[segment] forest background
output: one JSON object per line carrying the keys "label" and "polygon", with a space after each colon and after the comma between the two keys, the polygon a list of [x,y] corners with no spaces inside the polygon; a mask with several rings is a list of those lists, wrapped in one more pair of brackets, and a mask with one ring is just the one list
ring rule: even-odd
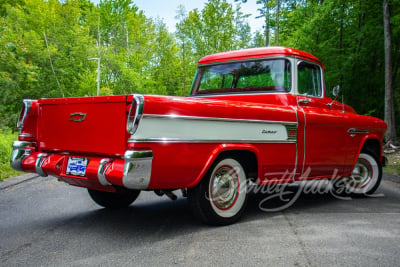
{"label": "forest background", "polygon": [[[253,32],[248,22],[248,15],[242,12],[241,7],[247,4],[241,1],[231,4],[223,0],[208,0],[202,9],[187,10],[182,6],[177,7],[176,16],[177,22],[175,32],[170,32],[162,20],[147,17],[131,0],[102,0],[97,6],[88,0],[0,0],[0,129],[12,129],[19,114],[22,98],[96,96],[97,62],[88,58],[101,58],[100,95],[139,93],[152,94],[188,95],[198,60],[204,56],[216,52],[269,45],[287,46],[306,51],[318,57],[326,67],[326,87],[329,94],[333,86],[340,85],[345,103],[351,105],[359,113],[383,118],[385,103],[385,64],[383,10],[382,1],[348,0],[265,0],[259,1],[259,17],[265,21],[265,31]],[[400,0],[389,0],[391,10],[390,23],[392,35],[392,69],[396,118],[398,122],[400,107],[400,83],[399,78],[400,54]]]}

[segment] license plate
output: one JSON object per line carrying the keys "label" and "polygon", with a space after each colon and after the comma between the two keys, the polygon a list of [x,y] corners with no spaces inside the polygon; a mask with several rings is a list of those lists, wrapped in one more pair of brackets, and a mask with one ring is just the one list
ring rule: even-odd
{"label": "license plate", "polygon": [[81,176],[85,176],[86,170],[86,168],[88,164],[88,160],[87,158],[69,157],[68,160],[67,164],[66,173],[68,175]]}

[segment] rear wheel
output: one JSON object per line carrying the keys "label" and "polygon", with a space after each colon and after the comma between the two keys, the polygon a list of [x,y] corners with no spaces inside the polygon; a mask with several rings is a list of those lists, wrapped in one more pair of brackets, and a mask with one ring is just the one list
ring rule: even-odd
{"label": "rear wheel", "polygon": [[202,220],[204,222],[211,225],[227,225],[236,222],[241,216],[245,208],[247,200],[247,187],[246,176],[243,167],[237,160],[231,158],[227,158],[221,160],[215,164],[213,166],[200,183],[195,187],[188,190],[188,198],[195,216]]}
{"label": "rear wheel", "polygon": [[357,196],[367,196],[375,192],[379,186],[382,178],[382,167],[380,162],[375,154],[367,151],[360,153],[360,154],[354,167],[349,177],[346,177],[342,179],[337,183],[336,188],[337,192],[343,194],[351,194]]}
{"label": "rear wheel", "polygon": [[127,207],[136,200],[140,193],[140,190],[130,190],[123,188],[117,188],[115,192],[107,192],[90,189],[88,189],[89,194],[92,199],[99,205],[104,207],[114,209]]}

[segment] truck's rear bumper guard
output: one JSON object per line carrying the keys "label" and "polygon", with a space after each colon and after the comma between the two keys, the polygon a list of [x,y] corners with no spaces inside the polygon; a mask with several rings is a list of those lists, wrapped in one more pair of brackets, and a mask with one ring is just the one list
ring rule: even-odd
{"label": "truck's rear bumper guard", "polygon": [[13,145],[13,150],[11,156],[10,162],[12,167],[16,170],[20,171],[24,171],[23,167],[22,166],[22,162],[26,157],[30,155],[32,150],[29,148],[33,146],[34,145],[30,142],[24,141],[14,141],[12,147]]}
{"label": "truck's rear bumper guard", "polygon": [[150,183],[153,155],[152,151],[143,151],[129,150],[125,152],[123,159],[124,161],[123,169],[123,173],[121,181],[116,181],[115,175],[113,175],[113,169],[116,169],[117,162],[112,163],[111,159],[102,159],[100,162],[97,173],[97,177],[100,184],[106,186],[114,184],[121,185],[129,189],[147,189]]}
{"label": "truck's rear bumper guard", "polygon": [[125,152],[124,157],[125,162],[123,176],[122,181],[125,186],[130,189],[147,189],[149,185],[150,181],[153,156],[152,151],[137,151],[129,150]]}

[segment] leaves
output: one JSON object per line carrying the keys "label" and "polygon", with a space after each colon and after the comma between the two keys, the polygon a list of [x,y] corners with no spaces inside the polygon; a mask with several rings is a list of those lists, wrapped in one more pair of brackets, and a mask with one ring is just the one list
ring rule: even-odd
{"label": "leaves", "polygon": [[[326,83],[327,93],[334,85],[341,84],[344,100],[362,114],[370,113],[375,116],[383,117],[384,68],[382,16],[382,5],[381,1],[339,0],[330,1],[312,0],[258,0],[258,9],[253,14],[265,22],[265,31],[252,33],[248,20],[248,15],[242,12],[241,5],[246,5],[247,0],[236,0],[235,6],[224,0],[208,0],[202,8],[186,11],[182,5],[177,10],[176,33],[169,32],[163,21],[149,18],[130,0],[102,0],[98,6],[87,0],[70,0],[66,1],[50,0],[0,0],[0,127],[12,127],[19,112],[21,100],[25,98],[61,97],[61,90],[67,97],[78,96],[94,96],[97,90],[97,62],[87,59],[101,57],[101,95],[137,93],[188,95],[198,59],[208,54],[242,48],[264,46],[267,39],[271,45],[283,45],[307,51],[320,58],[326,68]],[[400,108],[400,84],[399,80],[400,52],[400,0],[391,0],[391,21],[393,41],[393,75],[397,112]],[[43,34],[47,35],[48,49]],[[50,57],[54,68],[54,74],[51,67]]]}

